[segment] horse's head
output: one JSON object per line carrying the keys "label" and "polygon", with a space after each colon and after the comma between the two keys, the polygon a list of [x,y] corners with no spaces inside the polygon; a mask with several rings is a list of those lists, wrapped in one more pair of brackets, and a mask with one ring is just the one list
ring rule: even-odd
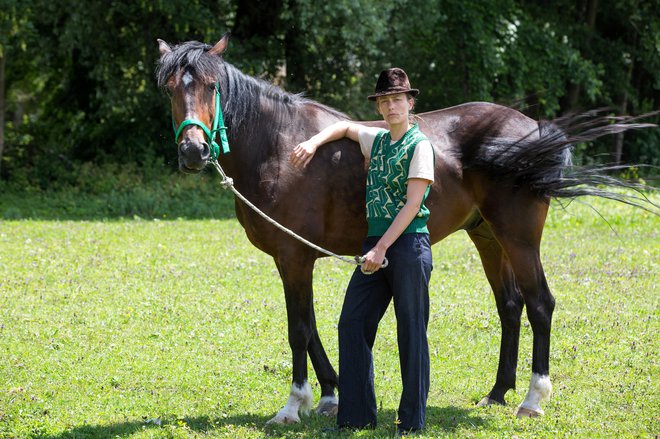
{"label": "horse's head", "polygon": [[171,48],[164,40],[158,40],[159,48],[161,55],[157,71],[158,84],[167,90],[171,99],[172,117],[176,143],[178,147],[179,166],[182,171],[189,173],[198,173],[204,168],[211,157],[213,148],[219,147],[214,140],[217,133],[217,122],[220,112],[218,75],[222,61],[221,56],[228,44],[229,36],[227,33],[218,43],[212,46],[196,42],[187,42]]}

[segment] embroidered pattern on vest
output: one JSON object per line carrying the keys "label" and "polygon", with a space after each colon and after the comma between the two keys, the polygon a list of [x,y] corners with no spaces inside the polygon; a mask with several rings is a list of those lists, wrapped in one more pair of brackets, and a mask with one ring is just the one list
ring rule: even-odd
{"label": "embroidered pattern on vest", "polygon": [[409,165],[417,143],[423,140],[427,140],[426,136],[420,132],[416,124],[397,142],[391,144],[391,136],[389,132],[380,133],[374,140],[367,179],[367,219],[385,219],[391,222],[404,205],[406,200],[408,173]]}

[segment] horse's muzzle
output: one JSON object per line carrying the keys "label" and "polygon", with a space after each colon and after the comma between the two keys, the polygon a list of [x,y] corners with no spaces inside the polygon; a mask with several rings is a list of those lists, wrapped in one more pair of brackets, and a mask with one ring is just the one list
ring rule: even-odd
{"label": "horse's muzzle", "polygon": [[179,166],[180,170],[186,173],[198,173],[204,169],[210,158],[210,150],[209,145],[205,142],[200,142],[186,139],[179,144]]}

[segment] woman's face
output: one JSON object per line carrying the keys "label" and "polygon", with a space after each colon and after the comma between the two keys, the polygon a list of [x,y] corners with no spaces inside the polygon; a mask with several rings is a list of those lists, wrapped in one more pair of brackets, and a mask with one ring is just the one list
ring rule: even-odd
{"label": "woman's face", "polygon": [[414,102],[406,93],[400,93],[379,97],[377,99],[377,109],[379,113],[389,125],[396,125],[408,121],[409,111],[412,110]]}

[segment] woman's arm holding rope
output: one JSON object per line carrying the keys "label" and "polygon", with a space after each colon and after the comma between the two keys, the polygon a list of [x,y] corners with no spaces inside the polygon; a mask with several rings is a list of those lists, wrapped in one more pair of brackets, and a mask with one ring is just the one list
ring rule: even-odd
{"label": "woman's arm holding rope", "polygon": [[408,182],[406,199],[406,203],[397,214],[392,223],[384,234],[373,248],[364,255],[364,261],[362,267],[363,272],[372,273],[383,267],[383,263],[387,249],[395,242],[412,221],[419,212],[421,207],[426,189],[431,182],[428,180],[417,178],[410,178]]}

